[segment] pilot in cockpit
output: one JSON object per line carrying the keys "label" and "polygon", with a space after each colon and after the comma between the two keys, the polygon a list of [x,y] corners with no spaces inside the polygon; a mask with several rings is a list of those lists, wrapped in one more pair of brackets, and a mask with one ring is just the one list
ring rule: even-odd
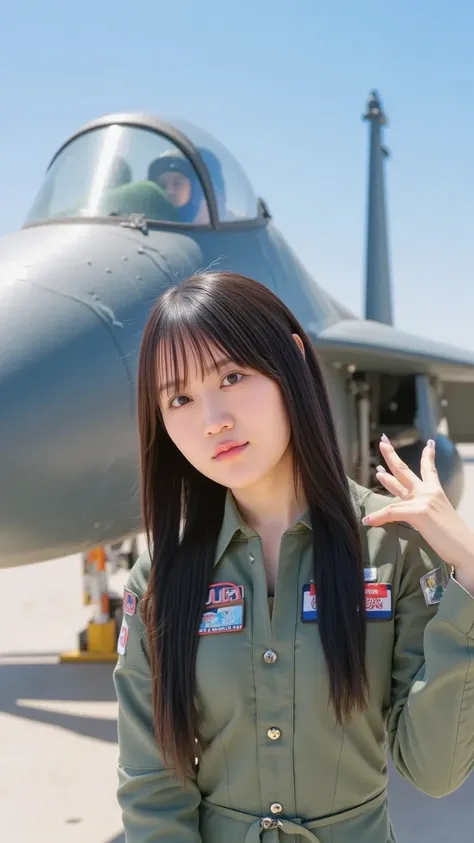
{"label": "pilot in cockpit", "polygon": [[160,186],[169,200],[178,212],[180,221],[185,223],[208,224],[210,219],[206,201],[202,187],[197,175],[191,163],[184,156],[174,150],[165,153],[152,162],[148,170],[148,179],[154,182]]}

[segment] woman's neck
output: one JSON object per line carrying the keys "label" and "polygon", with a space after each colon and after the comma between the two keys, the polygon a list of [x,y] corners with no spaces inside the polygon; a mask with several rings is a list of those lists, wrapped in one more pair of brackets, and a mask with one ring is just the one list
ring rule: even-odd
{"label": "woman's neck", "polygon": [[278,465],[267,475],[251,486],[231,490],[242,516],[247,524],[258,533],[266,532],[270,529],[278,531],[280,535],[294,523],[306,506],[306,502],[302,493],[298,494],[293,471],[293,458],[289,449]]}

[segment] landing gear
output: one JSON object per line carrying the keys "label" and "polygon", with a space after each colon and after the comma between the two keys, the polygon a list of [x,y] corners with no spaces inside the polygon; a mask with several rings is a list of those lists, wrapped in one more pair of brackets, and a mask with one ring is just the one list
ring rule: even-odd
{"label": "landing gear", "polygon": [[377,492],[385,492],[384,488],[376,478],[376,466],[383,462],[378,447],[381,435],[385,432],[400,454],[407,445],[418,442],[419,438],[415,416],[416,404],[411,401],[411,393],[404,380],[402,391],[398,378],[386,376],[382,377],[374,374],[355,371],[351,373],[350,389],[355,401],[356,415],[356,446],[354,450],[354,479],[362,486]]}
{"label": "landing gear", "polygon": [[357,428],[356,446],[354,450],[355,467],[354,478],[358,484],[366,488],[372,488],[375,482],[373,430],[371,385],[362,373],[351,373],[350,390],[355,399]]}
{"label": "landing gear", "polygon": [[118,547],[118,554],[120,562],[127,570],[130,570],[133,566],[138,557],[138,545],[136,537],[131,537],[133,538],[124,541],[119,546],[113,545],[114,548]]}
{"label": "landing gear", "polygon": [[358,414],[358,439],[359,443],[358,466],[358,483],[365,488],[369,487],[371,480],[371,440],[370,419],[371,409],[369,385],[364,380],[360,380],[357,385],[357,393],[356,391]]}
{"label": "landing gear", "polygon": [[78,633],[78,649],[61,654],[60,662],[66,663],[91,662],[100,663],[115,662],[117,658],[117,641],[122,619],[122,595],[116,595],[109,592],[108,583],[108,570],[114,574],[120,566],[127,570],[132,567],[138,555],[136,538],[132,538],[127,543],[95,547],[83,556],[83,604],[92,606],[92,617],[86,628]]}

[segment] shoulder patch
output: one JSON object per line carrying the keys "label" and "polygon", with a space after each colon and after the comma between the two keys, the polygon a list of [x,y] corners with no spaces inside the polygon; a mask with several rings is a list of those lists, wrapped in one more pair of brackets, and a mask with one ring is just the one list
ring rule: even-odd
{"label": "shoulder patch", "polygon": [[126,620],[124,617],[121,627],[118,639],[117,651],[119,655],[124,655],[126,650],[128,640],[129,628]]}
{"label": "shoulder patch", "polygon": [[123,610],[125,614],[130,615],[134,615],[137,609],[138,599],[137,595],[131,591],[127,589],[124,590],[123,605]]}
{"label": "shoulder patch", "polygon": [[428,572],[420,578],[420,583],[427,606],[431,606],[440,603],[448,583],[448,576],[445,568],[440,567]]}

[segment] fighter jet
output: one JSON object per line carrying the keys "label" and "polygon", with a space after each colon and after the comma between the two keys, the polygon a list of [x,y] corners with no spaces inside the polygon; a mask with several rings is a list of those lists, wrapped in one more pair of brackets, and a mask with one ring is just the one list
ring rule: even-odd
{"label": "fighter jet", "polygon": [[257,197],[242,168],[217,140],[186,121],[165,121],[145,114],[115,113],[90,122],[68,139],[52,158],[43,183],[21,230],[0,240],[0,296],[2,319],[0,350],[0,567],[14,566],[64,556],[134,536],[141,530],[136,405],[136,374],[140,337],[152,305],[161,292],[197,270],[226,269],[249,275],[272,288],[294,312],[310,336],[321,360],[334,412],[347,473],[365,485],[373,483],[379,436],[385,431],[413,470],[418,470],[421,449],[429,437],[437,439],[437,464],[443,485],[455,506],[462,495],[462,464],[455,443],[474,441],[474,353],[402,332],[393,327],[385,212],[383,127],[386,121],[378,95],[372,92],[366,109],[370,140],[367,248],[366,318],[360,320],[313,280],[277,229],[265,202]]}

